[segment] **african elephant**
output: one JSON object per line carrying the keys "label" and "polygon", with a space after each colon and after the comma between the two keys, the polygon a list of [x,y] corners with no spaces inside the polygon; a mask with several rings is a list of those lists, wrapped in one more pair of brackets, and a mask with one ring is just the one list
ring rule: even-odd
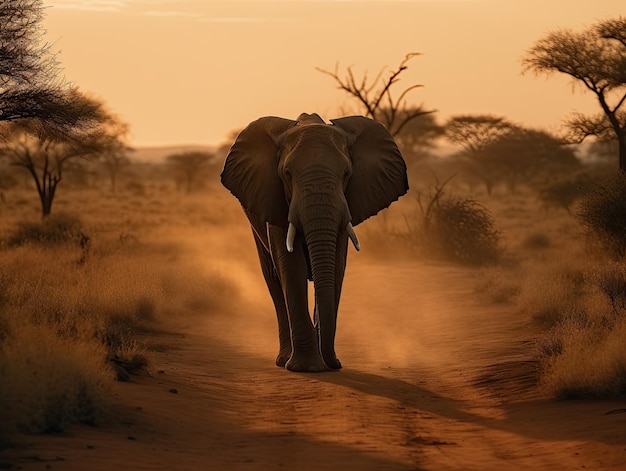
{"label": "african elephant", "polygon": [[[328,125],[316,114],[302,113],[296,121],[277,117],[263,117],[251,123],[238,135],[227,156],[221,176],[222,183],[240,202],[251,224],[263,273],[277,313],[280,346],[276,364],[292,371],[314,372],[341,368],[334,346],[337,314],[346,263],[349,238],[359,251],[359,243],[353,227],[385,208],[407,192],[408,186],[405,163],[392,137],[381,124],[361,116],[351,116],[332,120]],[[307,280],[313,280],[315,295],[314,324],[308,314]]]}

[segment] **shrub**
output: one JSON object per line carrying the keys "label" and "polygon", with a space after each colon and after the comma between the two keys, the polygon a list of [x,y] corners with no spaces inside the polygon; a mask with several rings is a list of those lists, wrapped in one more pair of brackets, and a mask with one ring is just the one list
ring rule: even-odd
{"label": "shrub", "polygon": [[434,207],[425,233],[429,246],[436,248],[445,257],[455,261],[475,265],[496,262],[501,255],[500,240],[500,232],[496,227],[490,212],[478,202],[467,198],[448,198],[437,203]]}
{"label": "shrub", "polygon": [[549,327],[537,344],[537,355],[542,368],[541,384],[549,394],[562,398],[612,397],[626,395],[626,344],[622,341],[626,335],[626,319],[624,315],[626,299],[626,266],[617,262],[602,263],[578,258],[566,262],[552,263],[549,269],[533,266],[532,277],[528,276],[519,299],[519,306]]}
{"label": "shrub", "polygon": [[529,314],[534,319],[545,326],[552,327],[558,324],[573,313],[579,311],[586,289],[586,279],[585,270],[568,259],[552,259],[549,265],[536,261],[526,263],[523,268],[524,274],[520,275],[521,282],[520,291],[517,301],[518,308],[523,312]]}
{"label": "shrub", "polygon": [[603,295],[607,298],[611,306],[612,311],[615,316],[623,315],[626,311],[626,265],[618,262],[609,262],[600,269],[595,271],[589,276],[589,280],[592,285],[598,288]]}
{"label": "shrub", "polygon": [[112,379],[112,369],[105,363],[103,347],[91,341],[76,340],[70,341],[60,338],[54,330],[46,326],[23,325],[15,328],[11,337],[2,345],[1,352],[3,359],[0,363],[0,402],[4,405],[0,410],[0,432],[9,433],[15,430],[30,432],[44,432],[61,431],[68,425],[75,422],[94,424],[101,418],[108,404],[109,387]]}
{"label": "shrub", "polygon": [[416,198],[421,212],[421,227],[419,231],[421,242],[429,251],[433,251],[443,257],[458,262],[474,265],[479,265],[496,262],[503,252],[500,246],[500,231],[496,226],[490,211],[480,203],[472,199],[450,196],[445,193],[444,189],[451,178],[441,184],[437,182],[430,190],[430,194],[419,192]]}
{"label": "shrub", "polygon": [[621,257],[626,254],[626,214],[626,174],[615,174],[604,182],[594,185],[581,200],[577,216],[591,240],[596,240],[611,253]]}
{"label": "shrub", "polygon": [[623,340],[626,333],[626,323],[622,322],[611,328],[601,324],[587,321],[571,320],[565,322],[552,332],[551,350],[544,347],[543,370],[541,384],[549,393],[557,397],[569,399],[610,397],[623,396],[626,392],[626,344]]}
{"label": "shrub", "polygon": [[584,196],[588,182],[588,178],[584,175],[577,175],[575,176],[551,182],[538,188],[538,196],[543,206],[546,210],[552,207],[565,209],[569,213],[571,213],[571,208],[576,201]]}
{"label": "shrub", "polygon": [[19,223],[17,228],[8,240],[9,244],[15,246],[24,245],[30,243],[48,244],[52,245],[70,242],[84,244],[88,243],[89,238],[84,234],[80,220],[76,217],[68,214],[60,213],[59,214],[51,215],[39,221],[23,221]]}

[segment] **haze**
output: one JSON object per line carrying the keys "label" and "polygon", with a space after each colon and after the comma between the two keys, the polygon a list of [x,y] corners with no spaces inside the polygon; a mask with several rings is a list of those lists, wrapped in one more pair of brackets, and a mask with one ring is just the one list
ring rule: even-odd
{"label": "haze", "polygon": [[321,1],[84,0],[52,0],[44,22],[48,41],[54,43],[65,77],[106,102],[113,112],[131,125],[131,144],[137,146],[176,144],[218,144],[227,140],[228,134],[260,116],[273,115],[295,118],[302,112],[317,112],[327,119],[355,110],[352,102],[314,67],[333,70],[338,63],[340,72],[351,64],[359,75],[368,70],[373,77],[383,66],[395,67],[408,52],[421,52],[424,56],[414,59],[403,79],[406,84],[420,83],[425,86],[409,95],[413,104],[438,110],[438,119],[443,121],[450,115],[464,113],[490,113],[509,117],[513,121],[554,130],[570,111],[596,112],[597,106],[592,97],[574,88],[563,77],[543,78],[521,74],[520,58],[529,47],[547,31],[562,28],[579,29],[601,19],[624,14],[623,1],[537,0],[513,1],[505,0]]}

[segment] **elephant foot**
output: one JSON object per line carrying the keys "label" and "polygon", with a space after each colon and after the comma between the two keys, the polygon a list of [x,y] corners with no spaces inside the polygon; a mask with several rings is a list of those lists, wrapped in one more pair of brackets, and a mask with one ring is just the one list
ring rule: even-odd
{"label": "elephant foot", "polygon": [[342,367],[341,363],[337,357],[335,353],[334,348],[325,350],[322,346],[321,350],[323,359],[328,368],[335,370],[341,369]]}
{"label": "elephant foot", "polygon": [[280,350],[278,355],[276,358],[276,365],[280,367],[285,367],[285,366],[292,354],[291,347],[288,348],[290,349],[282,349]]}
{"label": "elephant foot", "polygon": [[341,369],[342,365],[338,358],[334,357],[332,359],[328,360],[324,360],[324,361],[328,368],[335,370]]}
{"label": "elephant foot", "polygon": [[306,354],[302,353],[296,354],[292,354],[291,358],[286,362],[285,366],[287,370],[295,372],[317,372],[328,371],[328,368],[317,352],[314,354]]}

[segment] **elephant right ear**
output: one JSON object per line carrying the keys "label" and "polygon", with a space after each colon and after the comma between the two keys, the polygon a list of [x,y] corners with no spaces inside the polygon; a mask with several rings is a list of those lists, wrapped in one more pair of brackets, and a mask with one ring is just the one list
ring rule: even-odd
{"label": "elephant right ear", "polygon": [[221,183],[239,200],[245,211],[251,213],[262,220],[271,224],[287,226],[288,206],[285,196],[282,182],[278,174],[278,144],[283,133],[297,122],[277,117],[263,117],[251,123],[238,135],[227,156],[221,175]]}

